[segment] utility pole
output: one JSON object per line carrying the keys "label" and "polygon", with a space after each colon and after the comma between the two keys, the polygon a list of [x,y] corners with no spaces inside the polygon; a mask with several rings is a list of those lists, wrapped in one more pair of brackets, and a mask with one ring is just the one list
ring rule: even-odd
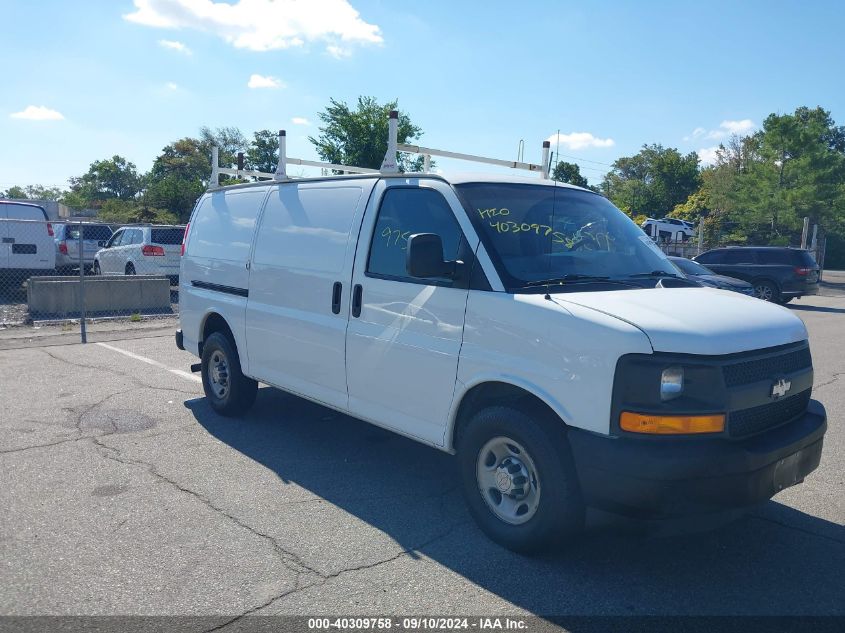
{"label": "utility pole", "polygon": [[807,249],[807,244],[809,228],[809,223],[810,219],[808,215],[804,217],[801,244],[801,249]]}

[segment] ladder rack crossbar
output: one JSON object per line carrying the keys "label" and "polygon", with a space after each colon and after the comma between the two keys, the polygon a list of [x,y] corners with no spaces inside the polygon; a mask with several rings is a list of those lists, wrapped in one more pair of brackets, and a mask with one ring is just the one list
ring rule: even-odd
{"label": "ladder rack crossbar", "polygon": [[361,167],[337,164],[327,163],[302,159],[292,158],[286,158],[286,163],[291,164],[315,167],[360,174],[377,174],[381,172],[378,169],[374,169]]}
{"label": "ladder rack crossbar", "polygon": [[397,151],[433,156],[457,159],[494,165],[534,172],[543,172],[543,166],[537,164],[515,161],[510,161],[474,155],[441,150],[414,145],[402,144],[397,144]]}

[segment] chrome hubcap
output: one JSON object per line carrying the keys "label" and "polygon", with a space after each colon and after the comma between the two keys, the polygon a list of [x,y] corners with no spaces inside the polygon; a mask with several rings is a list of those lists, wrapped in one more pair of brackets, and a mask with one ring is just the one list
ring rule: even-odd
{"label": "chrome hubcap", "polygon": [[770,301],[772,298],[773,292],[771,288],[767,286],[763,285],[755,286],[755,295],[756,297],[765,301]]}
{"label": "chrome hubcap", "polygon": [[229,389],[229,380],[228,363],[224,354],[221,351],[217,350],[212,353],[209,362],[208,373],[212,390],[217,398],[225,398]]}
{"label": "chrome hubcap", "polygon": [[508,437],[497,437],[488,441],[482,448],[478,456],[476,474],[479,491],[486,504],[497,517],[507,523],[516,525],[527,522],[536,512],[539,506],[540,492],[540,484],[536,468],[532,459],[523,446]]}

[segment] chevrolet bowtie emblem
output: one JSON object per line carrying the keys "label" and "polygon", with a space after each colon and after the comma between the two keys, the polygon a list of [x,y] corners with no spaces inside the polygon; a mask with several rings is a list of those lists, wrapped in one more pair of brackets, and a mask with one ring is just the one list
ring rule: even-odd
{"label": "chevrolet bowtie emblem", "polygon": [[783,396],[790,390],[791,386],[791,382],[785,378],[781,378],[774,383],[772,387],[770,396],[775,399],[779,398]]}

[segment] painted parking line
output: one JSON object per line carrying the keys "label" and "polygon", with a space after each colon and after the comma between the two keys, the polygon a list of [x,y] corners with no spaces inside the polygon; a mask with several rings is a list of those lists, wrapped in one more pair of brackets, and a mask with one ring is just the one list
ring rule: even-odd
{"label": "painted parking line", "polygon": [[198,376],[192,373],[182,370],[170,368],[164,364],[157,361],[128,351],[102,342],[98,342],[95,344],[134,359],[165,370],[182,378],[196,382],[201,383],[202,379]]}

